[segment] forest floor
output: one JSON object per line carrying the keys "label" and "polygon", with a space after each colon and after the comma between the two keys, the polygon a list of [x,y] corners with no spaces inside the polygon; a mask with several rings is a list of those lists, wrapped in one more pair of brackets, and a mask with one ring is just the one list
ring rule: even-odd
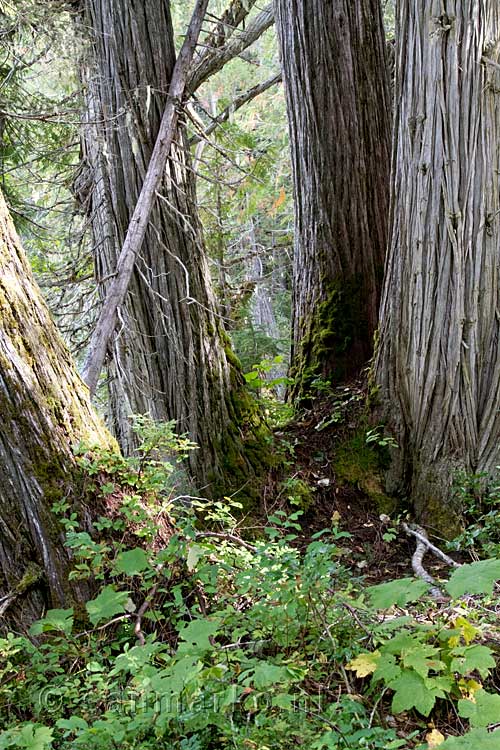
{"label": "forest floor", "polygon": [[415,548],[413,540],[392,531],[397,521],[391,517],[391,511],[396,511],[396,503],[384,494],[382,486],[382,472],[388,456],[387,449],[366,443],[367,425],[364,414],[366,395],[363,383],[358,381],[340,387],[331,394],[318,398],[294,420],[275,433],[277,441],[288,454],[283,466],[271,471],[264,492],[263,512],[267,515],[279,509],[292,508],[303,511],[299,521],[301,528],[300,543],[306,546],[316,532],[336,526],[352,535],[346,544],[351,550],[350,560],[354,571],[365,576],[368,586],[384,580],[412,575],[411,558]]}
{"label": "forest floor", "polygon": [[[415,577],[412,560],[416,547],[415,537],[406,535],[401,526],[401,520],[412,521],[411,514],[405,507],[404,498],[397,501],[385,495],[383,488],[383,470],[387,466],[389,454],[381,429],[371,427],[366,416],[366,389],[361,381],[340,387],[332,393],[317,398],[296,418],[274,433],[287,455],[284,465],[271,471],[264,491],[263,522],[278,510],[290,513],[301,511],[296,522],[301,526],[293,545],[305,549],[319,531],[336,527],[347,535],[341,540],[344,548],[343,563],[352,570],[353,578],[363,579],[363,586],[367,587],[393,580]],[[380,704],[400,737],[416,736],[405,747],[420,747],[425,734],[436,727],[444,732],[443,736],[463,735],[464,725],[457,712],[447,707],[435,712],[431,722],[410,711],[392,717],[390,697],[385,696]],[[415,616],[421,623],[439,616],[452,623],[458,612],[447,597],[443,602],[422,602],[400,612]],[[450,576],[449,566],[429,554],[425,559],[425,570],[438,579],[445,580]],[[470,562],[470,556],[458,553],[451,553],[458,563]],[[433,542],[445,551],[447,542],[436,537]],[[497,636],[489,632],[485,642],[497,643]],[[377,439],[369,441],[374,432]],[[469,601],[473,610],[473,596]]]}

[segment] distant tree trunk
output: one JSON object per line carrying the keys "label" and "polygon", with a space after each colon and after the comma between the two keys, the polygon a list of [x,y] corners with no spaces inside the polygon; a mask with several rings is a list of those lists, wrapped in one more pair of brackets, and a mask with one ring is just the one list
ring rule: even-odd
{"label": "distant tree trunk", "polygon": [[387,235],[390,146],[390,94],[380,0],[276,0],[276,22],[280,44],[290,132],[296,218],[295,231],[292,374],[296,381],[291,390],[292,398],[301,397],[313,377],[320,376],[337,381],[357,373],[371,356],[373,334],[376,327]]}
{"label": "distant tree trunk", "polygon": [[500,462],[500,293],[499,270],[500,223],[500,6],[492,0],[449,2],[400,2],[397,23],[395,158],[392,191],[394,225],[381,309],[379,349],[375,368],[384,411],[400,445],[399,458],[392,475],[393,484],[411,495],[418,517],[446,531],[454,524],[450,511],[451,485],[458,469],[491,474]]}
{"label": "distant tree trunk", "polygon": [[[125,305],[121,309],[115,339],[108,355],[108,377],[113,429],[125,453],[130,451],[133,439],[128,418],[129,413],[149,413],[155,420],[176,420],[178,432],[187,432],[200,448],[190,456],[191,470],[199,486],[233,477],[233,482],[245,483],[259,465],[258,451],[261,426],[256,407],[244,390],[243,379],[218,313],[205,256],[203,237],[197,213],[194,181],[185,130],[181,121],[163,183],[135,269]],[[86,73],[88,109],[88,124],[85,135],[85,157],[91,169],[92,185],[87,207],[94,235],[97,280],[103,296],[117,260],[143,181],[163,113],[175,57],[174,40],[168,2],[131,3],[126,0],[85,0],[84,24],[92,30],[92,45]]]}
{"label": "distant tree trunk", "polygon": [[108,447],[114,442],[92,410],[88,398],[88,390],[79,377],[69,354],[53,323],[36,285],[7,211],[4,199],[0,194],[0,411],[2,423],[0,434],[0,613],[2,622],[25,623],[39,616],[44,606],[67,606],[78,593],[68,581],[69,559],[63,546],[63,534],[51,512],[52,503],[64,499],[78,501],[79,474],[72,452],[72,446],[80,441]]}

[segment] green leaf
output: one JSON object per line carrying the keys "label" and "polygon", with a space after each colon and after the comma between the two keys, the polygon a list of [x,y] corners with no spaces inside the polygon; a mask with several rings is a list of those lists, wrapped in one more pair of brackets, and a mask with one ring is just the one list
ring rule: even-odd
{"label": "green leaf", "polygon": [[476,727],[485,727],[490,724],[497,723],[500,718],[500,695],[488,693],[482,689],[474,693],[474,700],[464,699],[458,701],[458,711],[460,716],[470,720],[471,726]]}
{"label": "green leaf", "polygon": [[[281,684],[291,682],[290,675],[286,667],[280,666],[265,662],[260,662],[253,671],[253,676],[251,681],[256,689],[259,690],[263,689],[275,684]],[[243,683],[246,684],[247,680]]]}
{"label": "green leaf", "polygon": [[52,747],[53,731],[50,727],[40,726],[30,723],[23,726],[19,734],[15,739],[14,746],[26,749],[24,750],[45,750]]}
{"label": "green leaf", "polygon": [[61,631],[68,635],[71,633],[73,626],[73,608],[67,609],[54,609],[48,610],[46,615],[44,618],[37,621],[30,627],[30,635],[38,635],[42,633],[57,630]]}
{"label": "green leaf", "polygon": [[146,552],[140,548],[135,548],[119,554],[115,564],[116,573],[124,573],[131,576],[139,574],[146,570],[151,568]]}
{"label": "green leaf", "polygon": [[73,716],[69,719],[60,719],[56,721],[56,726],[63,729],[66,729],[68,733],[79,730],[84,730],[88,729],[88,724],[86,720],[78,716]]}
{"label": "green leaf", "polygon": [[438,747],[442,750],[500,750],[500,731],[490,733],[484,729],[475,729],[461,737],[451,737]]}
{"label": "green leaf", "polygon": [[208,650],[213,648],[210,642],[209,638],[215,634],[219,628],[219,621],[207,620],[194,620],[185,627],[179,634],[179,638],[186,642],[180,645],[179,651]]}
{"label": "green leaf", "polygon": [[465,675],[475,670],[477,670],[482,677],[486,677],[489,673],[491,669],[495,667],[496,663],[492,655],[492,650],[486,646],[478,645],[456,647],[451,652],[453,658],[450,667],[452,671]]}
{"label": "green leaf", "polygon": [[94,600],[87,602],[86,607],[91,623],[95,625],[103,620],[108,620],[116,615],[124,613],[127,609],[127,605],[129,600],[129,593],[125,591],[117,591],[111,586],[106,586]]}
{"label": "green leaf", "polygon": [[293,709],[294,696],[286,693],[279,693],[272,698],[271,705],[285,710],[289,710]]}
{"label": "green leaf", "polygon": [[394,713],[397,713],[414,708],[424,716],[428,716],[432,710],[434,706],[436,698],[445,698],[446,695],[437,680],[431,679],[426,680],[412,670],[404,670],[401,675],[389,684],[389,687],[395,691],[392,703],[392,709]]}
{"label": "green leaf", "polygon": [[439,660],[434,658],[439,653],[439,649],[426,644],[420,644],[406,651],[403,651],[401,655],[402,664],[406,667],[413,668],[421,677],[427,677],[430,670],[437,672],[441,671],[445,668],[445,664]]}
{"label": "green leaf", "polygon": [[205,552],[205,549],[197,545],[194,544],[189,547],[187,558],[187,567],[189,572],[192,572],[195,568],[198,562]]}
{"label": "green leaf", "polygon": [[490,559],[463,565],[454,571],[446,585],[447,590],[453,598],[458,598],[466,593],[473,594],[492,594],[494,583],[500,579],[500,559]]}
{"label": "green leaf", "polygon": [[396,660],[394,655],[387,653],[382,653],[376,667],[373,677],[375,682],[381,679],[387,684],[393,681],[400,676],[402,671],[400,667],[396,664]]}
{"label": "green leaf", "polygon": [[405,578],[396,580],[370,587],[367,590],[370,600],[372,606],[379,609],[385,609],[394,605],[403,606],[410,602],[418,600],[422,595],[428,591],[429,585],[423,581],[411,578]]}
{"label": "green leaf", "polygon": [[164,649],[163,645],[159,643],[146,643],[146,644],[129,648],[117,656],[113,670],[109,673],[112,675],[127,671],[136,674],[149,662],[154,655]]}
{"label": "green leaf", "polygon": [[404,630],[396,635],[385,643],[381,649],[385,653],[399,655],[406,651],[417,648],[422,644],[417,634],[413,634],[407,630]]}

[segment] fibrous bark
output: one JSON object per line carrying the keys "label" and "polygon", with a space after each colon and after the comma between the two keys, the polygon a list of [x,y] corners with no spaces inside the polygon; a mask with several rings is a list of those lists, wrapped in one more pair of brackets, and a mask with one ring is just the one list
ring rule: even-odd
{"label": "fibrous bark", "polygon": [[83,370],[83,377],[89,388],[91,395],[95,393],[111,337],[116,326],[118,309],[123,303],[127,293],[136,258],[140,251],[144,240],[152,209],[157,199],[157,192],[162,182],[167,161],[177,129],[179,110],[183,100],[188,73],[204,18],[208,0],[198,0],[196,5],[182,46],[174,67],[169,85],[168,98],[160,123],[154,146],[138,198],[134,208],[116,266],[113,279],[108,286],[99,318],[90,343],[86,361]]}
{"label": "fibrous bark", "polygon": [[30,621],[40,614],[44,606],[68,606],[79,591],[68,582],[69,559],[63,545],[64,537],[51,511],[52,504],[65,499],[71,502],[78,498],[79,473],[71,449],[78,441],[109,448],[114,442],[90,407],[87,389],[78,375],[69,354],[52,321],[36,285],[7,211],[4,199],[0,194],[0,410],[2,422],[0,433],[0,614],[16,625]]}
{"label": "fibrous bark", "polygon": [[449,530],[454,516],[450,509],[451,486],[458,469],[491,475],[500,461],[500,288],[499,284],[500,208],[500,67],[500,10],[498,4],[489,0],[441,3],[436,0],[400,3],[397,22],[395,154],[392,194],[394,224],[381,310],[379,351],[376,363],[376,379],[380,388],[383,412],[387,415],[401,449],[393,474],[394,485],[411,495],[419,519]]}
{"label": "fibrous bark", "polygon": [[[149,413],[156,421],[176,420],[178,432],[187,432],[199,448],[190,455],[190,467],[199,487],[232,475],[234,482],[245,482],[260,462],[255,451],[244,454],[243,444],[258,450],[260,422],[255,405],[245,393],[242,377],[217,311],[204,250],[203,238],[196,208],[195,188],[184,124],[181,118],[142,246],[139,251],[125,301],[118,313],[118,323],[112,345],[108,350],[108,381],[113,429],[125,453],[134,445],[128,417],[129,413]],[[139,197],[167,99],[175,58],[174,39],[168,3],[130,3],[125,0],[86,0],[83,25],[92,30],[92,45],[85,74],[87,84],[88,126],[85,131],[84,150],[92,175],[92,187],[86,208],[91,219],[95,247],[97,279],[103,298],[117,268],[117,259]]]}
{"label": "fibrous bark", "polygon": [[387,234],[389,189],[390,103],[383,24],[379,0],[276,0],[276,21],[281,50],[283,74],[287,100],[294,184],[295,236],[292,374],[295,378],[292,397],[301,397],[312,379],[319,376],[335,381],[355,374],[371,355],[373,333],[376,327]]}

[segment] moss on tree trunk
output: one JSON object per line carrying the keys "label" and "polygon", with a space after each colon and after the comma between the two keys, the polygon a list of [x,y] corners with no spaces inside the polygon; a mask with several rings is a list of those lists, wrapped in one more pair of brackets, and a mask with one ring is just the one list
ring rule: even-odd
{"label": "moss on tree trunk", "polygon": [[277,30],[281,48],[283,75],[286,91],[294,183],[295,229],[292,374],[296,381],[290,390],[293,398],[302,398],[314,376],[326,377],[335,382],[356,374],[372,355],[372,337],[376,327],[386,245],[389,191],[390,115],[391,111],[385,41],[379,0],[276,0]]}
{"label": "moss on tree trunk", "polygon": [[[150,226],[139,255],[114,340],[108,354],[108,374],[112,427],[124,452],[129,453],[135,444],[128,417],[132,413],[148,413],[157,421],[175,420],[177,432],[186,433],[200,447],[189,455],[189,465],[196,484],[208,494],[227,494],[261,471],[266,452],[258,449],[265,431],[257,406],[245,392],[245,383],[220,318],[212,288],[199,217],[184,122],[180,123],[158,200],[151,214]],[[113,272],[139,195],[160,124],[175,59],[175,48],[169,2],[130,3],[126,0],[84,0],[83,32],[90,35],[90,49],[83,62],[86,82],[88,126],[84,130],[83,149],[92,189],[81,196],[91,221],[95,247],[96,276],[102,298]]]}
{"label": "moss on tree trunk", "polygon": [[53,503],[67,498],[70,502],[78,500],[79,474],[72,452],[72,446],[80,441],[107,447],[114,442],[90,406],[87,389],[79,377],[69,354],[57,331],[35,283],[11,221],[3,197],[0,195],[0,411],[2,422],[0,434],[0,607],[13,597],[7,612],[12,622],[17,624],[31,620],[40,613],[43,606],[65,606],[81,593],[68,582],[69,557],[63,546],[63,535],[50,509]]}

